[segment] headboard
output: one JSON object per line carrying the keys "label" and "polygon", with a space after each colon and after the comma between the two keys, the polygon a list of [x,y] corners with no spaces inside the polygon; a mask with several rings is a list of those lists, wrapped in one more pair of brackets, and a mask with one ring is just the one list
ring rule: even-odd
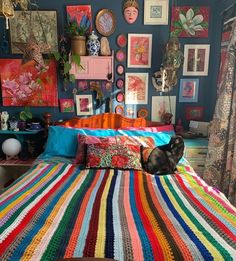
{"label": "headboard", "polygon": [[65,126],[69,127],[84,128],[98,128],[115,129],[123,127],[145,127],[149,125],[147,120],[143,118],[129,118],[119,114],[113,113],[104,113],[102,114],[95,115],[87,118],[83,118],[75,117],[69,120],[64,121],[56,124],[59,125]]}

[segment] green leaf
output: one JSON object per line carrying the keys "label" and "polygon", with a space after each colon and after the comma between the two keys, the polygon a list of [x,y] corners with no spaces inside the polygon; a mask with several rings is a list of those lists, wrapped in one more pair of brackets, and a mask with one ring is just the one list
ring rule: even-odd
{"label": "green leaf", "polygon": [[194,12],[194,16],[200,12],[200,8],[196,6],[192,8]]}
{"label": "green leaf", "polygon": [[75,79],[75,75],[71,74],[69,76],[69,81],[71,82],[75,82],[76,78]]}
{"label": "green leaf", "polygon": [[71,66],[67,61],[64,65],[64,75],[68,73],[69,73],[69,72],[71,68]]}
{"label": "green leaf", "polygon": [[80,66],[81,59],[80,55],[74,54],[72,54],[71,59],[72,61],[76,63],[76,65]]}
{"label": "green leaf", "polygon": [[59,61],[61,58],[61,56],[59,52],[53,52],[53,56],[55,57],[56,61]]}
{"label": "green leaf", "polygon": [[208,27],[208,23],[205,21],[204,21],[200,24],[203,28],[207,29]]}
{"label": "green leaf", "polygon": [[178,28],[182,28],[182,23],[179,21],[175,21],[174,23],[174,27]]}

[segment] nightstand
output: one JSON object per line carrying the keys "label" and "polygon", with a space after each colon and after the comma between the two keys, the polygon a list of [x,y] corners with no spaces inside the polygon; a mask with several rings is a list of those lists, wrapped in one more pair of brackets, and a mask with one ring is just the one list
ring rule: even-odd
{"label": "nightstand", "polygon": [[195,138],[191,139],[184,139],[185,146],[184,155],[185,157],[198,175],[202,177],[204,170],[205,166],[205,162],[207,154],[208,146],[208,139],[206,138]]}

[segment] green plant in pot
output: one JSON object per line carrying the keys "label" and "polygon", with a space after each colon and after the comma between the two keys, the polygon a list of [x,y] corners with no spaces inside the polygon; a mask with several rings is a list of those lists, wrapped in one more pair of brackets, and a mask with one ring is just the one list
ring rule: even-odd
{"label": "green plant in pot", "polygon": [[20,120],[18,124],[18,126],[20,130],[24,130],[26,129],[26,125],[27,121],[31,120],[32,118],[32,112],[31,112],[29,107],[25,106],[27,107],[24,107],[24,110],[19,113],[19,116]]}

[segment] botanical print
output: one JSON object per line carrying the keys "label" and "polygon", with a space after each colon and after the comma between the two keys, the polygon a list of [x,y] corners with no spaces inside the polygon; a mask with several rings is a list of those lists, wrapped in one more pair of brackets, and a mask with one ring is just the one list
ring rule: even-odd
{"label": "botanical print", "polygon": [[173,7],[172,11],[172,15],[171,30],[172,34],[178,37],[199,37],[204,38],[208,37],[209,14],[209,8],[207,7],[200,7],[183,6],[179,7]]}
{"label": "botanical print", "polygon": [[176,105],[176,96],[153,96],[152,99],[152,111],[151,120],[161,122],[162,118],[162,115],[166,113],[170,113],[173,115],[172,120],[173,125],[175,123]]}
{"label": "botanical print", "polygon": [[146,68],[150,68],[151,66],[151,57],[152,39],[152,35],[150,34],[129,34],[128,37],[128,67]]}
{"label": "botanical print", "polygon": [[93,30],[92,29],[92,15],[91,6],[89,5],[75,5],[71,6],[67,6],[66,8],[68,21],[76,21],[81,30],[83,26],[84,28],[90,28],[89,31]]}
{"label": "botanical print", "polygon": [[10,22],[10,27],[11,47],[12,53],[16,54],[17,53],[22,53],[22,51],[17,48],[14,44],[14,42],[22,43],[26,43],[30,35],[30,31],[32,30],[34,36],[39,44],[42,43],[46,43],[50,46],[50,50],[44,52],[47,53],[54,52],[58,51],[58,47],[57,24],[57,15],[56,11],[28,11],[30,12],[15,11],[15,16],[9,20]]}
{"label": "botanical print", "polygon": [[57,82],[56,65],[54,61],[47,61],[48,70],[44,72],[40,72],[35,68],[34,63],[30,62],[22,65],[22,59],[0,59],[1,76],[2,98],[3,106],[58,106],[57,91]]}
{"label": "botanical print", "polygon": [[148,73],[126,73],[125,86],[125,103],[128,104],[147,104],[148,94]]}
{"label": "botanical print", "polygon": [[60,105],[60,111],[63,112],[74,112],[74,103],[73,99],[59,99]]}

